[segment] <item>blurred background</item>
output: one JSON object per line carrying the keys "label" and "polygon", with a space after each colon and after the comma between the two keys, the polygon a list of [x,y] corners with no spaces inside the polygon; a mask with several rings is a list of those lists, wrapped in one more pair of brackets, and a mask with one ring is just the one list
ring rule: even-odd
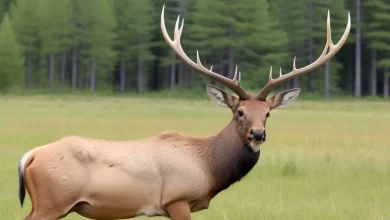
{"label": "blurred background", "polygon": [[390,0],[373,0],[362,2],[358,0],[243,0],[237,1],[225,0],[51,0],[0,0],[0,16],[2,20],[0,30],[0,92],[5,93],[115,93],[138,94],[154,92],[169,94],[204,95],[204,84],[210,83],[208,79],[196,73],[178,59],[164,41],[160,28],[160,18],[162,7],[166,4],[165,15],[168,33],[173,36],[174,24],[178,15],[186,19],[182,39],[183,48],[194,61],[198,49],[203,64],[209,68],[212,64],[216,72],[232,78],[237,64],[243,76],[243,87],[254,92],[258,90],[267,82],[270,65],[274,67],[275,78],[281,66],[284,73],[291,71],[294,56],[296,56],[298,68],[312,63],[323,50],[326,38],[326,24],[327,10],[330,10],[333,41],[338,42],[347,25],[348,13],[350,11],[352,26],[348,41],[330,62],[311,73],[292,80],[282,87],[300,87],[306,97],[318,98],[371,96],[376,97],[389,96],[390,40]]}

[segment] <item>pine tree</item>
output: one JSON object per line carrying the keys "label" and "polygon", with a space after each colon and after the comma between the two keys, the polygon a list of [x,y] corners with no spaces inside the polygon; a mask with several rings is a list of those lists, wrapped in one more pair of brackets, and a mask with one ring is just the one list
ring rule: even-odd
{"label": "pine tree", "polygon": [[11,19],[18,42],[22,47],[25,54],[25,66],[26,64],[25,73],[25,78],[26,88],[30,88],[32,79],[33,77],[32,73],[33,67],[33,59],[37,54],[38,50],[39,34],[40,20],[41,22],[40,13],[40,6],[39,1],[22,0],[16,0],[14,5],[11,5]]}
{"label": "pine tree", "polygon": [[12,0],[0,0],[0,22],[9,11],[10,6],[12,2]]}
{"label": "pine tree", "polygon": [[[344,0],[328,0],[326,1],[316,0],[314,9],[315,11],[313,31],[314,49],[316,55],[316,59],[322,52],[326,42],[326,22],[328,11],[329,9],[331,27],[332,39],[334,43],[337,43],[340,39],[345,30],[347,22],[348,13],[344,6]],[[322,67],[313,72],[316,74],[315,82],[315,86],[318,91],[324,94],[325,98],[329,98],[331,93],[335,94],[340,92],[338,89],[338,83],[340,74],[339,72],[342,66],[342,64],[337,61],[337,55],[336,55]]]}
{"label": "pine tree", "polygon": [[4,92],[5,91],[15,85],[23,86],[23,64],[22,51],[20,46],[17,42],[8,14],[5,15],[0,27],[0,67],[1,65],[0,74],[0,91]]}
{"label": "pine tree", "polygon": [[[269,70],[270,66],[279,67],[285,66],[286,62],[289,62],[289,66],[291,66],[292,59],[289,60],[288,48],[288,43],[287,34],[281,27],[278,20],[274,20],[270,15],[270,8],[267,0],[257,1],[256,4],[251,4],[252,1],[241,2],[245,6],[247,10],[241,10],[236,10],[239,15],[237,19],[240,23],[237,24],[237,33],[241,33],[237,36],[237,40],[233,43],[236,47],[240,64],[245,61],[241,67],[246,67],[248,73],[249,73],[247,77],[242,76],[246,81],[249,88],[259,89],[259,85],[265,84],[268,80]],[[278,71],[274,76],[275,78],[278,74]]]}
{"label": "pine tree", "polygon": [[[158,72],[153,75],[157,78],[154,80],[158,88],[164,88],[168,87],[172,93],[175,89],[177,78],[177,67],[181,62],[176,56],[174,52],[167,45],[161,34],[160,23],[156,22],[154,28],[155,37],[154,46],[159,47],[156,51],[159,57],[159,67]],[[168,33],[172,36],[173,32],[172,31],[178,16],[182,19],[185,18],[187,30],[189,25],[186,20],[190,20],[185,11],[181,10],[181,5],[185,4],[186,0],[181,0],[179,1],[175,0],[165,1],[159,0],[155,0],[154,3],[157,13],[149,14],[154,21],[159,21],[161,13],[162,8],[165,4],[165,22],[167,29]],[[183,38],[183,43],[185,40]]]}
{"label": "pine tree", "polygon": [[199,49],[201,58],[204,64],[214,64],[214,70],[223,74],[227,77],[232,78],[237,64],[242,73],[244,86],[258,89],[259,85],[265,83],[268,78],[268,73],[269,65],[279,66],[286,60],[288,51],[282,50],[287,44],[287,38],[286,33],[282,30],[277,22],[273,22],[269,14],[269,6],[267,1],[258,1],[254,4],[248,0],[236,2],[214,1],[199,0],[196,5],[191,33],[194,42],[191,46],[197,45]]}
{"label": "pine tree", "polygon": [[[285,68],[283,68],[286,72],[291,70],[292,66],[293,58],[296,57],[296,63],[297,67],[304,66],[308,64],[308,50],[307,43],[311,36],[309,20],[307,17],[307,0],[298,0],[294,1],[286,0],[269,0],[271,12],[273,19],[279,22],[282,29],[284,31],[287,33],[288,41],[286,48],[281,48],[281,50],[287,50],[289,53],[285,63],[282,63]],[[292,87],[299,87],[299,80],[301,78],[294,78],[292,81]]]}
{"label": "pine tree", "polygon": [[[54,90],[55,78],[54,80],[55,72],[55,55],[61,52],[65,52],[69,49],[71,42],[70,37],[72,33],[73,28],[72,19],[72,6],[71,1],[67,0],[58,0],[54,1],[50,0],[41,0],[42,4],[41,3],[42,10],[41,17],[42,22],[40,23],[41,27],[40,35],[42,40],[42,51],[45,57],[48,56],[49,60],[49,85],[52,92]],[[61,84],[63,85],[65,76],[64,77],[65,72],[64,67],[66,61],[62,56],[61,80]]]}
{"label": "pine tree", "polygon": [[126,78],[129,77],[126,70],[128,67],[129,61],[133,61],[131,66],[136,67],[137,77],[137,92],[141,94],[144,90],[145,79],[144,78],[144,73],[148,65],[143,65],[147,62],[150,61],[153,57],[150,51],[153,23],[153,17],[151,15],[154,11],[153,6],[150,0],[136,1],[138,0],[116,0],[117,23],[116,34],[117,32],[116,44],[120,66],[120,88],[121,92],[124,92],[126,87]]}
{"label": "pine tree", "polygon": [[388,96],[389,78],[388,73],[389,75],[390,62],[390,58],[388,58],[390,55],[390,38],[389,40],[390,33],[390,29],[388,25],[390,21],[390,17],[388,16],[390,12],[390,2],[381,0],[373,0],[371,1],[364,2],[364,6],[367,8],[367,12],[366,21],[363,27],[365,40],[368,42],[368,46],[372,51],[372,59],[371,88],[373,90],[370,94],[375,95],[377,89],[373,89],[376,83],[376,69],[379,68],[383,71],[383,79],[384,96]]}
{"label": "pine tree", "polygon": [[[79,53],[82,58],[80,68],[85,68],[87,73],[89,72],[89,85],[91,93],[95,91],[98,73],[99,73],[99,80],[104,84],[109,76],[107,75],[113,68],[116,56],[114,49],[115,32],[114,31],[116,23],[114,12],[114,2],[109,0],[79,0],[77,3],[76,17],[77,25],[77,29],[76,34],[78,35],[77,39],[80,49]],[[87,76],[79,76],[81,78]]]}

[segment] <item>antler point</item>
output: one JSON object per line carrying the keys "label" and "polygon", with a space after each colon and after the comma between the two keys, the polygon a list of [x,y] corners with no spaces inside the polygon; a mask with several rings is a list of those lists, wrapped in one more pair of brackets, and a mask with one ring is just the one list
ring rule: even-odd
{"label": "antler point", "polygon": [[296,69],[296,56],[294,56],[293,65],[293,71],[297,70]]}
{"label": "antler point", "polygon": [[201,66],[201,60],[200,62],[199,54],[198,50],[196,50],[197,56],[197,64],[200,64]]}
{"label": "antler point", "polygon": [[233,78],[234,81],[237,81],[238,76],[237,73],[238,75],[237,69],[238,71],[238,65],[236,65],[235,72]]}
{"label": "antler point", "polygon": [[350,13],[348,10],[348,22],[347,26],[350,26],[351,22]]}

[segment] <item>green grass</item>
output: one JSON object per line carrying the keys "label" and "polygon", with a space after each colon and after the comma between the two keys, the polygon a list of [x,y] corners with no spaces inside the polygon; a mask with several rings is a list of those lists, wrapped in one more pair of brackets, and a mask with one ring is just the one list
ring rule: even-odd
{"label": "green grass", "polygon": [[[267,141],[262,147],[261,157],[255,168],[241,181],[220,194],[212,200],[209,209],[193,214],[195,220],[216,219],[231,220],[286,219],[390,219],[390,102],[378,101],[333,101],[319,102],[298,100],[287,109],[273,111],[267,123]],[[174,130],[190,135],[209,135],[222,129],[231,119],[230,110],[217,107],[209,101],[194,100],[186,101],[174,99],[147,99],[131,97],[105,97],[85,96],[81,97],[67,96],[0,96],[0,215],[2,220],[22,219],[30,210],[30,202],[28,196],[26,205],[21,210],[17,195],[17,164],[23,154],[30,149],[53,141],[67,135],[79,135],[97,138],[116,140],[129,140],[143,138],[155,135],[165,130]],[[73,213],[65,219],[83,219]]]}

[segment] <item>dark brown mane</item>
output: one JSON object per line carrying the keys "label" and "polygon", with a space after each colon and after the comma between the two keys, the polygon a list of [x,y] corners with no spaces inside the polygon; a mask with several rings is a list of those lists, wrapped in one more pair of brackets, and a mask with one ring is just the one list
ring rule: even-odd
{"label": "dark brown mane", "polygon": [[213,197],[220,192],[226,189],[231,185],[240,180],[254,167],[258,160],[261,152],[255,152],[248,146],[246,146],[244,140],[238,136],[236,121],[235,123],[234,118],[222,131],[213,137],[208,142],[210,145],[205,148],[207,152],[205,156],[206,161],[209,165],[214,184],[209,196]]}
{"label": "dark brown mane", "polygon": [[173,132],[164,132],[159,135],[160,138],[165,140],[169,139],[170,141],[177,142],[180,147],[190,146],[207,164],[209,168],[213,182],[213,186],[209,195],[213,197],[222,191],[226,189],[231,185],[240,180],[254,167],[258,160],[260,155],[260,152],[255,153],[249,146],[246,146],[244,141],[238,134],[236,121],[233,119],[225,128],[216,135],[206,138],[201,138],[185,136],[179,133]]}

